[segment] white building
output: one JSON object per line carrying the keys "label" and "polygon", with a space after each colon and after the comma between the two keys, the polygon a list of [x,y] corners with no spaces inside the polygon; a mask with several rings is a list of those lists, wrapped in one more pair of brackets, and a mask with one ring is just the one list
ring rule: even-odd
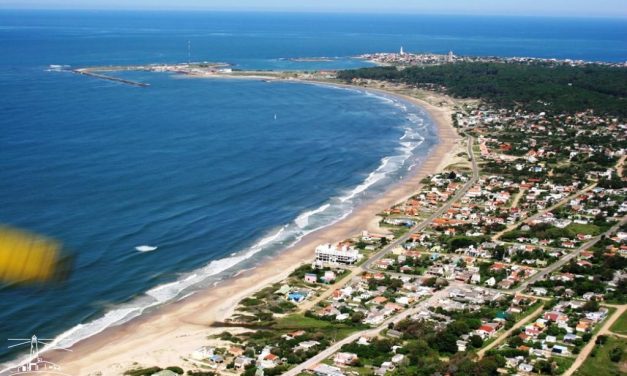
{"label": "white building", "polygon": [[338,352],[334,357],[334,363],[337,365],[350,365],[354,363],[354,362],[358,360],[358,356],[357,355],[353,353],[343,352]]}
{"label": "white building", "polygon": [[196,360],[203,360],[208,358],[214,355],[214,348],[209,346],[204,346],[195,350],[191,355],[192,358]]}
{"label": "white building", "polygon": [[318,364],[313,370],[314,373],[319,376],[344,376],[340,368],[324,364]]}
{"label": "white building", "polygon": [[327,244],[323,244],[316,247],[315,252],[316,260],[322,262],[336,264],[340,263],[345,264],[353,264],[358,261],[361,257],[358,250],[346,244],[341,244],[339,248],[335,245]]}

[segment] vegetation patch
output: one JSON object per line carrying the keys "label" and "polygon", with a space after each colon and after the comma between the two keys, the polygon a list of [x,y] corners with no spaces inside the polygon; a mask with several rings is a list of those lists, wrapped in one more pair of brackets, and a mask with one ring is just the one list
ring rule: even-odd
{"label": "vegetation patch", "polygon": [[612,326],[610,330],[615,333],[622,334],[624,335],[627,334],[627,311],[622,314]]}
{"label": "vegetation patch", "polygon": [[613,336],[608,336],[601,340],[602,344],[597,344],[593,350],[585,361],[575,374],[578,376],[596,376],[600,375],[609,376],[617,376],[627,374],[627,358],[626,354],[627,348],[627,340]]}
{"label": "vegetation patch", "polygon": [[430,66],[417,66],[399,70],[395,67],[376,67],[342,71],[338,73],[338,78],[349,81],[355,78],[385,80],[427,87],[442,86],[446,88],[447,94],[461,98],[479,98],[499,107],[522,107],[534,111],[575,112],[593,108],[600,114],[627,115],[627,90],[624,84],[627,80],[627,69],[599,66],[573,67],[542,64],[508,64],[470,62]]}

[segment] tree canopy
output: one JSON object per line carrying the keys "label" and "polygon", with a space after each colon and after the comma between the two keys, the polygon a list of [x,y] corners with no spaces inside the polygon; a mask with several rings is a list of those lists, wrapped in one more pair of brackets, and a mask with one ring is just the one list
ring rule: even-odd
{"label": "tree canopy", "polygon": [[415,66],[400,70],[395,67],[376,67],[342,71],[338,73],[338,78],[349,81],[355,78],[392,81],[421,86],[443,86],[449,95],[462,98],[477,98],[501,107],[523,106],[528,110],[571,113],[591,109],[600,114],[623,116],[627,115],[627,69],[623,68],[598,65],[576,66],[537,64],[532,65],[508,63],[483,63],[469,62],[462,63],[428,66]]}

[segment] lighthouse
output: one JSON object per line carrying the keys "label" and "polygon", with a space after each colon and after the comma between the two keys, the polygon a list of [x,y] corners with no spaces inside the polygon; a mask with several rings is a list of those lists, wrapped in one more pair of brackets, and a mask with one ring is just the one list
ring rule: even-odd
{"label": "lighthouse", "polygon": [[400,47],[400,52],[398,53],[402,56],[406,54],[405,53],[403,47],[403,46]]}

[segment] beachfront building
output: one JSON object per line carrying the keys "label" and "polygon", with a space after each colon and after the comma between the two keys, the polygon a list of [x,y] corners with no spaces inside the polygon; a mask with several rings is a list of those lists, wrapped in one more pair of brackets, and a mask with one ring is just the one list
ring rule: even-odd
{"label": "beachfront building", "polygon": [[337,245],[327,244],[318,245],[315,250],[316,261],[324,263],[339,264],[355,264],[361,257],[361,255],[357,249],[345,243],[341,243]]}
{"label": "beachfront building", "polygon": [[191,355],[192,359],[199,360],[204,360],[209,358],[214,355],[214,348],[209,346],[204,346],[195,350]]}

